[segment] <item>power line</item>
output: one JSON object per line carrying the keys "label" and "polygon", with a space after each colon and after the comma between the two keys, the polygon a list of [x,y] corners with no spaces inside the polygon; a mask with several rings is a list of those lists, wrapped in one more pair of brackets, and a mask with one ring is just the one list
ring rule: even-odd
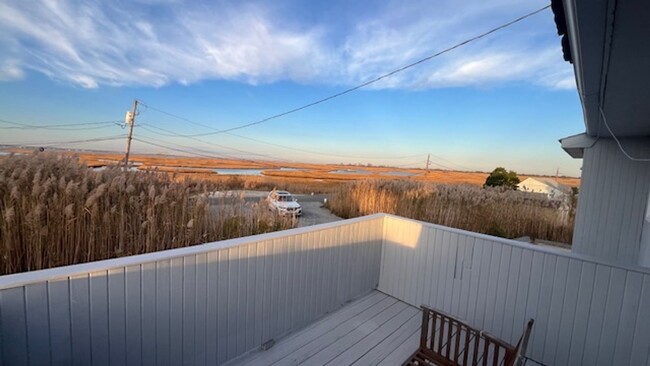
{"label": "power line", "polygon": [[[16,122],[3,119],[0,119],[0,123],[14,125],[9,127],[4,126],[0,126],[0,129],[43,129],[66,130],[84,130],[97,129],[102,128],[111,127],[111,125],[116,125],[121,126],[120,122],[112,121],[93,122],[79,123],[61,124],[51,125],[35,125],[23,123]],[[82,127],[84,126],[95,126],[97,127]],[[96,126],[97,125],[103,125],[101,126]]]}
{"label": "power line", "polygon": [[211,155],[199,153],[196,152],[183,149],[176,148],[162,144],[157,143],[145,140],[142,139],[137,137],[133,137],[132,139],[139,142],[158,147],[166,149],[173,151],[180,152],[192,155],[197,155],[208,158],[216,158],[223,159],[223,157],[221,156]]}
{"label": "power line", "polygon": [[[443,157],[431,154],[430,156],[439,160],[442,160],[447,162],[447,163],[462,169],[466,170],[471,171],[472,169],[462,165],[456,163],[448,159],[444,158]],[[440,165],[439,163],[435,163],[432,159],[429,164],[433,164]]]}
{"label": "power line", "polygon": [[342,155],[329,153],[325,153],[316,151],[293,147],[288,146],[270,142],[257,139],[232,133],[227,134],[253,141],[259,143],[265,144],[299,152],[301,152],[325,156],[332,157],[339,157],[356,159],[379,160],[377,159],[386,160],[395,160],[411,158],[422,156],[424,154],[418,154],[402,156],[380,157],[360,156]]}
{"label": "power line", "polygon": [[140,103],[148,109],[150,109],[169,116],[175,118],[179,119],[198,126],[210,129],[217,131],[222,131],[211,126],[197,122],[181,116],[168,112],[152,106],[140,100],[139,101]]}
{"label": "power line", "polygon": [[152,140],[160,144],[176,146],[178,148],[185,149],[189,149],[185,152],[196,151],[200,153],[209,155],[209,157],[221,159],[244,160],[246,161],[248,159],[244,159],[223,153],[219,153],[198,148],[184,145],[178,144],[148,136],[146,136],[146,139]]}
{"label": "power line", "polygon": [[[216,146],[249,155],[254,155],[266,158],[273,160],[277,160],[277,158],[266,154],[256,153],[231,147],[210,142],[193,137],[178,134],[173,131],[166,129],[150,124],[140,124],[139,127],[143,128],[151,132],[162,136],[173,137],[184,137],[195,141],[204,143],[209,145]],[[162,133],[151,130],[154,129],[160,130],[168,133]]]}
{"label": "power line", "polygon": [[449,167],[449,166],[434,162],[435,161],[429,161],[430,166],[431,165],[434,165],[444,169],[451,170],[456,170],[452,167]]}
{"label": "power line", "polygon": [[[386,160],[390,159],[393,160],[411,158],[420,156],[424,154],[419,154],[395,157],[396,156],[384,157],[374,157],[342,155],[327,153],[311,150],[293,147],[276,143],[266,141],[233,133],[226,133],[226,134],[259,143],[295,151],[331,157],[339,157],[359,159],[381,159]],[[209,125],[197,122],[181,116],[150,105],[140,101],[147,108],[153,110],[171,117],[179,119],[200,127],[206,128],[218,132],[222,132],[222,130]],[[191,134],[181,134],[171,131],[170,132],[171,134],[164,136],[175,137],[194,137],[202,134],[193,135]],[[151,125],[147,125],[156,128],[158,127]],[[224,146],[222,146],[222,147],[229,148]]]}
{"label": "power line", "polygon": [[[320,152],[316,151],[293,147],[266,141],[232,133],[227,134],[244,139],[250,140],[259,143],[286,149],[295,151],[331,157],[362,159],[367,159],[371,160],[375,159],[392,160],[404,159],[422,156],[424,154],[418,154],[402,156],[387,156],[383,157],[359,156],[355,156]],[[198,140],[192,135],[180,134],[176,132],[169,130],[147,123],[145,124],[140,124],[139,126],[152,132],[162,136],[191,138],[195,140],[222,147],[224,148],[238,150],[224,145],[220,145],[202,140]],[[150,130],[149,127],[152,128],[167,132],[166,134],[155,132]],[[217,129],[198,123],[190,122],[200,126],[215,130]],[[179,117],[170,113],[164,112],[164,113],[181,119],[187,121],[191,121],[185,118]],[[265,155],[256,153],[248,152],[248,153],[256,155]],[[154,110],[161,111],[159,108]]]}
{"label": "power line", "polygon": [[[165,144],[169,144],[190,150],[182,150],[182,152],[190,153],[194,151],[205,152],[207,150],[197,149],[196,147],[192,147],[184,145],[176,144],[171,142],[153,138],[154,137],[146,137],[149,139]],[[167,134],[154,131],[150,128],[153,128],[168,132],[172,132],[172,131],[162,128],[154,126],[150,124],[139,124],[137,126],[159,135],[171,137],[177,137],[177,135],[167,133]],[[273,158],[272,156],[255,153],[232,148],[222,145],[214,144],[214,145],[241,152],[248,154],[255,155],[259,155],[276,160],[284,160],[282,159]],[[237,159],[241,160],[241,158],[229,155],[223,154],[225,156],[215,156],[218,158],[224,158],[224,157],[237,160]],[[420,154],[407,156],[399,158],[413,157],[417,157],[422,155]],[[402,166],[408,166],[417,164],[419,163],[411,163]],[[155,145],[165,148],[169,146],[165,146]],[[209,157],[216,157],[213,155],[209,155]],[[339,155],[345,157],[351,157],[349,156]],[[340,156],[338,155],[328,155],[331,156]],[[208,154],[213,152],[207,151]],[[401,165],[395,167],[401,167]]]}
{"label": "power line", "polygon": [[[232,133],[227,134],[256,142],[296,151],[321,155],[332,157],[339,157],[357,159],[367,159],[371,160],[375,159],[390,160],[404,159],[422,156],[424,154],[418,154],[395,157],[368,157],[344,155],[325,153],[309,150],[291,147],[236,134]],[[183,137],[191,139],[220,147],[250,154],[263,156],[269,158],[274,158],[268,155],[255,153],[233,148],[223,145],[216,144],[193,137],[193,135],[185,135],[147,123],[138,125],[142,128],[159,135],[169,137]],[[149,108],[165,114],[188,122],[199,126],[215,130],[215,128],[202,124],[163,110],[149,106]],[[431,155],[432,157],[446,161],[450,164],[462,169],[470,170],[468,168],[449,160],[436,155]],[[445,169],[454,170],[455,168],[432,161],[429,163]],[[153,128],[167,133],[162,133],[151,130]],[[396,167],[408,166],[414,164],[397,165]]]}
{"label": "power line", "polygon": [[[256,139],[231,133],[232,131],[264,123],[319,104],[360,89],[413,67],[467,44],[487,36],[498,31],[513,25],[527,18],[537,14],[549,8],[550,4],[537,10],[524,15],[481,34],[466,40],[429,56],[356,86],[294,109],[265,118],[261,120],[226,129],[218,129],[163,110],[152,106],[142,101],[139,101],[147,108],[187,122],[202,127],[213,130],[213,132],[186,135],[176,134],[177,137],[193,138],[201,136],[206,136],[225,133],[238,137],[265,144],[295,151],[334,157],[342,157],[360,159],[392,159],[381,157],[352,157],[348,155],[340,155],[297,148],[279,144]],[[435,165],[445,167],[444,165],[435,163]],[[402,158],[415,157],[413,156],[399,157]],[[205,143],[209,143],[201,140],[197,140]]]}
{"label": "power line", "polygon": [[127,135],[118,135],[114,136],[88,139],[67,141],[47,142],[28,142],[22,143],[4,144],[0,144],[7,146],[48,146],[66,144],[75,144],[93,142],[109,141],[112,140],[123,139]]}
{"label": "power line", "polygon": [[0,129],[5,130],[23,130],[44,129],[48,130],[71,131],[80,131],[95,130],[109,128],[114,126],[106,125],[101,126],[89,127],[67,128],[61,128],[51,127],[53,128],[43,126],[43,127],[19,126],[0,126]]}
{"label": "power line", "polygon": [[467,44],[483,38],[496,32],[511,26],[539,13],[549,8],[552,5],[547,5],[487,31],[478,35],[465,40],[452,46],[409,64],[379,76],[363,83],[337,93],[293,109],[264,118],[260,120],[221,130],[213,132],[192,135],[192,137],[213,135],[222,133],[226,133],[264,123],[311,107],[325,102],[344,95],[380,81],[387,78],[428,61],[434,58],[454,50]]}
{"label": "power line", "polygon": [[418,169],[418,167],[417,166],[422,164],[423,163],[427,162],[425,161],[420,161],[416,162],[398,165],[388,165],[389,167],[400,168],[409,168]]}

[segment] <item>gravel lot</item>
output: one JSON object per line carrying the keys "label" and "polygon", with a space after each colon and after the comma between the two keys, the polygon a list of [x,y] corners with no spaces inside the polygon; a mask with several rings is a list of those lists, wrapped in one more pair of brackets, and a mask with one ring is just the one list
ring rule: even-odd
{"label": "gravel lot", "polygon": [[[343,220],[333,214],[327,209],[323,207],[324,200],[328,196],[322,195],[293,194],[302,207],[303,212],[302,216],[298,218],[298,227],[302,227],[341,220]],[[247,204],[257,203],[266,198],[269,192],[257,191],[231,191],[227,192],[215,192],[211,197],[213,205],[227,203],[230,197],[243,197]]]}

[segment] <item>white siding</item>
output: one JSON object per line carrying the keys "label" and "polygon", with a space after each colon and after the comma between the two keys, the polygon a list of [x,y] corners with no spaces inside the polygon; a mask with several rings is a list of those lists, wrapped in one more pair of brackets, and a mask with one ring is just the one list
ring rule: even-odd
{"label": "white siding", "polygon": [[54,269],[0,277],[0,365],[42,365],[55,364],[96,365],[217,365],[312,322],[375,288],[378,282],[382,237],[383,215],[237,239],[180,249]]}
{"label": "white siding", "polygon": [[650,340],[650,317],[646,312],[650,305],[650,271],[639,267],[624,267],[565,252],[391,216],[387,216],[384,226],[385,237],[380,276],[379,290],[415,306],[426,304],[465,319],[470,323],[515,344],[523,330],[525,321],[531,318],[535,319],[528,355],[546,365],[644,365],[649,362]]}
{"label": "white siding", "polygon": [[650,196],[649,194],[645,217],[643,223],[642,235],[641,239],[640,250],[640,264],[646,267],[650,267]]}
{"label": "white siding", "polygon": [[560,199],[564,198],[568,196],[570,192],[570,187],[566,187],[567,192],[563,192],[563,191],[552,186],[545,182],[538,180],[534,178],[528,178],[518,184],[518,190],[526,192],[546,194],[549,199]]}
{"label": "white siding", "polygon": [[[590,148],[585,148],[581,182],[573,241],[573,252],[628,264],[644,264],[640,259],[640,246],[643,223],[650,187],[650,162],[635,162],[626,158],[612,139],[600,139]],[[640,140],[622,140],[627,151],[634,156],[650,157],[650,139]]]}
{"label": "white siding", "polygon": [[457,316],[514,344],[529,317],[535,320],[528,356],[547,365],[649,365],[650,339],[650,269],[620,265],[576,254],[386,215],[375,215],[365,218],[125,258],[0,277],[0,365],[57,364],[98,365],[210,365],[221,364],[310,323],[374,288],[412,305],[427,304]]}

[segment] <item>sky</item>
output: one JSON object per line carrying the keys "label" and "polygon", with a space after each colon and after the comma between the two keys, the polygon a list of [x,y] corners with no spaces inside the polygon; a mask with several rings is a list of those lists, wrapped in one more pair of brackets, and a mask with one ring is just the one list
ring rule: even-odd
{"label": "sky", "polygon": [[[195,154],[253,159],[304,162],[381,164],[404,167],[423,167],[429,153],[433,168],[490,171],[499,165],[523,173],[579,176],[581,161],[573,159],[561,150],[557,139],[585,131],[572,66],[564,61],[550,8],[521,22],[356,91],[276,119],[228,133],[214,133],[288,111],[342,91],[440,51],[549,4],[544,1],[493,0],[387,1],[186,1],[168,0],[100,1],[36,0],[0,2],[0,143],[122,151],[125,144],[124,116],[136,97],[141,102],[134,132],[133,152],[146,153]],[[87,125],[46,128],[21,127],[10,122],[40,126],[91,123]]]}

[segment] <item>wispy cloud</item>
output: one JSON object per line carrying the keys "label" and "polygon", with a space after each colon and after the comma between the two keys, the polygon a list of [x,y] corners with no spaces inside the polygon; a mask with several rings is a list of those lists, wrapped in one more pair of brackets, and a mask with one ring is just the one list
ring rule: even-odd
{"label": "wispy cloud", "polygon": [[[353,20],[351,26],[334,22],[301,24],[288,15],[265,6],[252,4],[174,4],[175,0],[143,0],[118,9],[112,2],[88,1],[79,3],[60,0],[41,0],[26,2],[1,2],[0,10],[0,81],[24,78],[25,70],[35,70],[52,78],[84,87],[138,85],[159,87],[172,83],[188,84],[207,79],[235,80],[253,84],[289,80],[302,83],[348,85],[363,81],[410,62],[486,29],[530,9],[531,5],[512,0],[494,1],[488,5],[476,3],[466,9],[453,0],[432,6],[429,2],[410,2],[408,7],[390,2]],[[556,89],[575,88],[570,66],[562,62],[558,39],[547,36],[553,32],[551,16],[545,13],[527,24],[454,52],[416,69],[384,81],[375,87],[421,89],[454,86],[478,86],[514,82],[525,82]]]}

